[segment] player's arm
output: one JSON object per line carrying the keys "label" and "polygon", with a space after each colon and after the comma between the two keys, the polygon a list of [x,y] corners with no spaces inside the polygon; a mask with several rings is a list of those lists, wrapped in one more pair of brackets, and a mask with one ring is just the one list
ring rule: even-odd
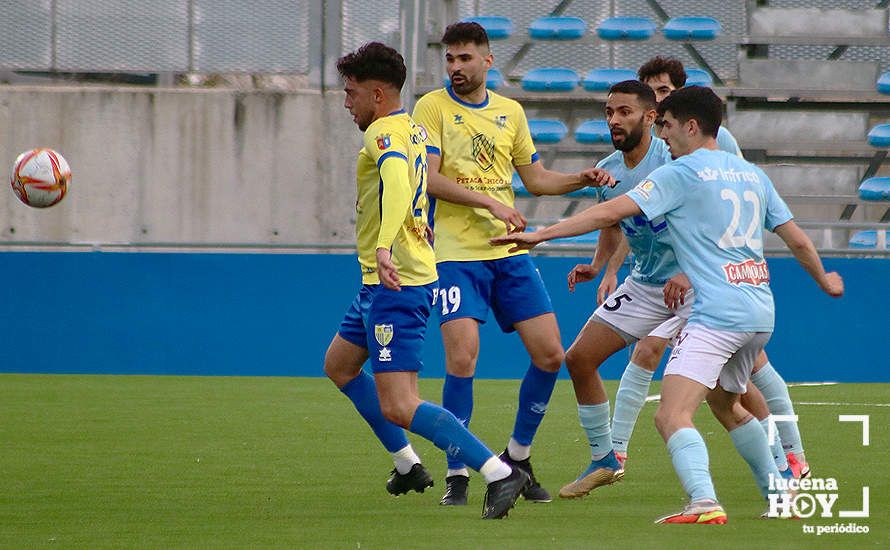
{"label": "player's arm", "polygon": [[621,233],[617,226],[610,226],[601,230],[595,254],[591,262],[586,264],[578,264],[572,269],[568,275],[568,287],[570,292],[574,292],[576,284],[590,281],[596,278],[603,268],[607,263],[618,246],[618,242],[621,237]]}
{"label": "player's arm", "polygon": [[842,277],[835,272],[826,273],[821,260],[812,241],[806,234],[792,219],[774,228],[774,232],[783,240],[797,260],[807,272],[817,283],[822,290],[831,296],[838,297],[843,295],[844,287]]}
{"label": "player's arm", "polygon": [[428,183],[427,190],[428,194],[438,199],[473,208],[483,208],[488,210],[492,215],[506,224],[508,232],[521,231],[525,229],[527,221],[519,211],[500,202],[490,196],[467,189],[448,178],[440,173],[441,157],[428,151],[427,159],[428,165]]}
{"label": "player's arm", "polygon": [[[598,304],[602,304],[605,300],[617,287],[617,274],[629,253],[629,245],[623,233],[615,225],[616,240],[616,244],[613,249],[613,253],[609,256],[608,263],[597,293],[597,298]],[[601,231],[601,237],[604,232]]]}
{"label": "player's arm", "polygon": [[621,219],[631,216],[643,214],[640,208],[628,195],[623,195],[593,206],[563,221],[532,233],[516,233],[491,239],[491,244],[496,245],[513,244],[517,245],[509,251],[528,250],[543,242],[554,239],[579,235],[617,224]]}
{"label": "player's arm", "polygon": [[527,190],[534,195],[560,195],[572,192],[588,186],[597,187],[606,185],[615,186],[615,180],[606,170],[599,168],[590,168],[576,174],[568,174],[546,169],[539,159],[530,164],[522,166],[515,166]]}
{"label": "player's arm", "polygon": [[391,248],[411,206],[412,196],[407,159],[401,154],[383,155],[379,161],[379,170],[382,186],[380,225],[376,247],[378,275],[382,284],[388,288],[395,290],[400,290],[400,279],[397,271],[391,259]]}

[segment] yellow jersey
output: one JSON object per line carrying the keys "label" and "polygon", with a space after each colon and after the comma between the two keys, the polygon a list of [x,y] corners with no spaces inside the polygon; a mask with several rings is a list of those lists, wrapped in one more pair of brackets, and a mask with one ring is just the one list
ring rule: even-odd
{"label": "yellow jersey", "polygon": [[[440,156],[440,173],[468,189],[485,194],[508,206],[514,206],[512,183],[513,167],[533,164],[538,158],[529,130],[525,113],[518,102],[489,91],[485,101],[479,104],[467,103],[456,96],[449,86],[426,94],[417,102],[413,115],[414,120],[426,129],[428,136],[428,152]],[[494,217],[487,209],[469,207],[433,199],[433,225],[435,236],[434,242],[437,261],[463,261],[496,259],[511,256],[508,250],[512,245],[493,247],[488,242],[491,237],[506,235],[506,224]]]}
{"label": "yellow jersey", "polygon": [[434,252],[428,240],[428,200],[426,192],[427,178],[426,131],[415,123],[403,109],[373,121],[364,133],[364,145],[357,158],[357,210],[356,230],[358,257],[362,270],[362,284],[379,284],[376,257],[377,248],[391,249],[392,260],[398,271],[402,286],[421,286],[437,280]]}

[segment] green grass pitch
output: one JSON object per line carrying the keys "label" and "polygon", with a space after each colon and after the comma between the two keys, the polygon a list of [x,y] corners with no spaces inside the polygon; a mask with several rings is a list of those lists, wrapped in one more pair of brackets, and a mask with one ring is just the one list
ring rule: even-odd
{"label": "green grass pitch", "polygon": [[[791,388],[814,476],[838,479],[839,495],[833,517],[783,521],[757,519],[764,507],[746,466],[704,405],[696,421],[708,445],[717,492],[730,517],[726,526],[653,526],[653,519],[683,506],[683,493],[652,420],[655,404],[645,405],[632,442],[625,481],[596,491],[585,499],[536,505],[520,501],[504,522],[479,520],[484,484],[478,474],[472,478],[469,507],[440,508],[444,471],[443,455],[423,439],[411,437],[416,449],[436,477],[436,487],[425,493],[391,498],[383,487],[393,463],[344,396],[325,379],[289,378],[0,375],[0,548],[545,548],[709,548],[886,547],[890,544],[890,406],[890,384],[854,384]],[[585,467],[590,454],[578,420],[570,382],[560,380],[532,453],[538,479],[554,494]],[[476,381],[476,405],[471,426],[497,453],[504,447],[512,427],[519,381]],[[851,522],[869,527],[869,534],[807,534],[805,527]],[[870,518],[838,519],[837,511],[862,509],[861,486],[870,486]],[[870,445],[863,448],[861,423],[838,422],[838,414],[870,415]],[[442,380],[421,380],[421,395],[438,401]],[[606,385],[614,397],[616,382]]]}

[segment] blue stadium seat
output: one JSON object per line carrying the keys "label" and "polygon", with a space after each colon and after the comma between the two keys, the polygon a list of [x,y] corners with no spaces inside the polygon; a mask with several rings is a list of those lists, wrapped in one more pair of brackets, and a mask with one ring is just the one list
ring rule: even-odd
{"label": "blue stadium seat", "polygon": [[687,77],[685,86],[694,86],[692,85],[709,87],[713,86],[713,80],[711,76],[708,72],[701,69],[686,69]]}
{"label": "blue stadium seat", "polygon": [[656,24],[652,19],[644,17],[611,17],[603,21],[597,26],[596,31],[600,38],[606,40],[646,40],[654,35],[656,28]]}
{"label": "blue stadium seat", "polygon": [[890,177],[869,177],[860,184],[859,191],[859,196],[861,200],[876,201],[890,201]]}
{"label": "blue stadium seat", "polygon": [[676,17],[670,19],[666,24],[662,31],[665,37],[670,40],[711,40],[717,37],[721,31],[721,23],[715,19],[708,17]]}
{"label": "blue stadium seat", "polygon": [[554,119],[530,119],[528,122],[532,139],[537,143],[557,143],[563,139],[567,134],[568,130],[566,126],[562,121]]}
{"label": "blue stadium seat", "polygon": [[[496,90],[503,86],[504,82],[503,74],[497,68],[492,68],[488,70],[486,80],[486,88],[492,90]],[[447,75],[443,77],[443,85],[447,86],[450,85],[450,80]]]}
{"label": "blue stadium seat", "polygon": [[598,244],[599,235],[599,231],[595,231],[593,232],[572,237],[556,239],[549,242],[556,245],[564,244],[562,245],[589,245],[593,246]]}
{"label": "blue stadium seat", "polygon": [[[877,230],[865,230],[863,231],[858,231],[849,239],[849,246],[852,248],[858,248],[865,249],[877,247]],[[886,239],[885,248],[890,249],[890,239]]]}
{"label": "blue stadium seat", "polygon": [[533,39],[546,40],[573,40],[582,38],[586,32],[587,24],[583,19],[575,17],[557,17],[542,17],[532,22],[528,29],[529,34]]}
{"label": "blue stadium seat", "polygon": [[884,94],[890,94],[890,71],[889,71],[882,74],[879,78],[876,85],[877,91]]}
{"label": "blue stadium seat", "polygon": [[515,196],[519,198],[529,198],[534,196],[526,189],[518,173],[514,171],[511,183]]}
{"label": "blue stadium seat", "polygon": [[614,84],[627,80],[637,80],[637,72],[631,69],[613,68],[595,68],[588,72],[583,82],[584,89],[590,91],[606,91]]}
{"label": "blue stadium seat", "polygon": [[523,89],[527,91],[544,92],[572,91],[578,86],[579,76],[574,70],[566,68],[538,68],[530,71],[524,76],[521,82]]}
{"label": "blue stadium seat", "polygon": [[605,120],[588,120],[579,125],[575,130],[575,140],[580,143],[611,143],[611,136],[608,124]]}
{"label": "blue stadium seat", "polygon": [[481,25],[486,30],[489,40],[495,40],[508,38],[513,33],[513,24],[511,18],[500,16],[476,16],[463,19],[464,22],[475,22]]}
{"label": "blue stadium seat", "polygon": [[875,147],[890,147],[890,124],[879,124],[870,130],[868,134],[868,143]]}

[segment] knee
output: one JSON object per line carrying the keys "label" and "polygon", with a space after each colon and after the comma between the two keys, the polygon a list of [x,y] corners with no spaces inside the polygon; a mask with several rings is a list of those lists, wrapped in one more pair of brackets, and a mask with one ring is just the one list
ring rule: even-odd
{"label": "knee", "polygon": [[693,427],[691,417],[668,409],[660,406],[656,412],[654,419],[656,428],[666,443],[676,431],[686,427]]}
{"label": "knee", "polygon": [[474,375],[478,355],[468,350],[458,349],[447,353],[446,362],[446,367],[447,373],[453,376],[466,377],[470,377]]}
{"label": "knee", "polygon": [[646,339],[643,339],[635,346],[632,354],[631,361],[640,367],[649,371],[654,372],[657,368],[661,360],[664,350],[663,346],[653,344]]}
{"label": "knee", "polygon": [[547,372],[558,372],[566,359],[567,361],[567,355],[563,350],[561,346],[557,344],[541,352],[535,353],[532,357],[533,364],[540,369]]}
{"label": "knee", "polygon": [[341,388],[354,378],[359,373],[343,367],[343,365],[330,360],[326,356],[324,364],[324,371],[326,376],[339,388]]}
{"label": "knee", "polygon": [[381,412],[386,420],[403,428],[409,428],[413,415],[413,414],[409,416],[407,411],[408,409],[402,401],[397,401],[382,399],[380,402]]}
{"label": "knee", "polygon": [[574,346],[571,346],[565,353],[564,359],[568,370],[573,374],[582,374],[588,371],[595,370],[598,366],[596,363],[595,359],[582,353]]}

